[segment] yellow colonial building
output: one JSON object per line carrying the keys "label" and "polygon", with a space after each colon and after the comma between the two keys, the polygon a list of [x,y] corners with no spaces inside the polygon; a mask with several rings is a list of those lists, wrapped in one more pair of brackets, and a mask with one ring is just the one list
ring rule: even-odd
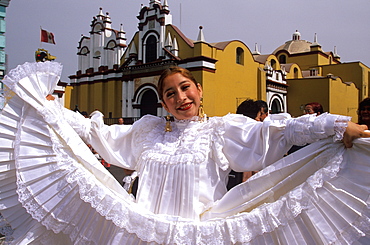
{"label": "yellow colonial building", "polygon": [[301,40],[301,35],[297,30],[293,35],[292,39],[279,47],[273,52],[281,65],[286,67],[288,87],[288,112],[295,116],[301,115],[303,110],[304,104],[311,102],[318,102],[323,105],[325,111],[332,113],[352,116],[354,122],[357,122],[357,109],[359,101],[369,96],[369,75],[370,69],[360,62],[341,63],[340,58],[336,51],[336,47],[334,47],[334,52],[325,52],[321,49],[321,45],[317,41],[317,36],[315,34],[313,43],[305,40]]}
{"label": "yellow colonial building", "polygon": [[156,89],[159,76],[165,68],[176,65],[189,69],[194,75],[197,81],[202,84],[204,92],[204,107],[208,116],[219,116],[235,112],[238,105],[247,98],[266,100],[272,113],[288,112],[295,116],[302,114],[302,104],[315,101],[323,104],[326,111],[355,116],[358,101],[368,95],[368,84],[369,68],[360,63],[342,64],[336,52],[322,52],[320,44],[301,40],[298,32],[294,33],[292,39],[275,50],[272,54],[262,55],[258,52],[257,45],[252,52],[242,41],[236,40],[209,44],[204,37],[203,28],[199,27],[198,37],[194,40],[187,37],[172,22],[172,18],[167,1],[150,0],[148,6],[142,6],[138,15],[138,30],[128,43],[122,25],[120,30],[111,29],[111,20],[108,13],[103,14],[102,8],[92,21],[90,35],[81,37],[78,48],[78,70],[75,75],[70,76],[70,85],[65,95],[71,99],[66,103],[72,110],[76,105],[80,111],[91,112],[96,109],[103,112],[108,123],[113,123],[114,119],[122,116],[129,123],[146,114],[161,116],[168,114],[161,106]]}

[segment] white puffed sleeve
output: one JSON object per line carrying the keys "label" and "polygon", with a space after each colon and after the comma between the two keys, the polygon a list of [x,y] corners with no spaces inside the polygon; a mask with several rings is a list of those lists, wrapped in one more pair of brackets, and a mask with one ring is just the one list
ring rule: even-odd
{"label": "white puffed sleeve", "polygon": [[289,114],[283,113],[281,114],[272,114],[262,122],[258,122],[249,118],[239,115],[231,114],[224,117],[225,127],[223,152],[228,159],[230,168],[238,172],[247,171],[258,171],[283,157],[292,145],[301,145],[312,142],[332,136],[337,140],[341,139],[350,118],[348,117],[325,113],[319,116],[313,115],[307,115],[293,119]]}
{"label": "white puffed sleeve", "polygon": [[63,107],[62,112],[63,110],[63,116],[64,118],[68,123],[86,143],[89,136],[91,125],[91,121],[89,118],[85,118],[84,116],[77,112],[75,112]]}
{"label": "white puffed sleeve", "polygon": [[133,134],[132,125],[105,125],[103,119],[103,114],[98,111],[94,111],[90,116],[90,118],[84,118],[81,114],[65,109],[64,112],[64,117],[84,141],[95,149],[104,160],[111,164],[128,169],[134,169],[136,162],[134,159],[132,148],[133,148],[132,143]]}
{"label": "white puffed sleeve", "polygon": [[103,114],[97,111],[90,114],[91,120],[91,127],[88,139],[88,141],[97,152],[102,156],[104,160],[111,164],[124,168],[129,169],[135,169],[136,161],[132,150],[138,147],[133,145],[134,129],[133,131],[134,126],[130,125],[105,125],[103,119]]}

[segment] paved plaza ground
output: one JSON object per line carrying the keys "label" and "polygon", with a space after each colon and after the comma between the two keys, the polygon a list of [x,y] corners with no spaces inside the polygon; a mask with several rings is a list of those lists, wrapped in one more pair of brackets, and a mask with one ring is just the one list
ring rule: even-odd
{"label": "paved plaza ground", "polygon": [[110,173],[115,177],[118,182],[122,185],[122,181],[125,176],[124,170],[121,168],[111,165],[111,166],[109,170]]}

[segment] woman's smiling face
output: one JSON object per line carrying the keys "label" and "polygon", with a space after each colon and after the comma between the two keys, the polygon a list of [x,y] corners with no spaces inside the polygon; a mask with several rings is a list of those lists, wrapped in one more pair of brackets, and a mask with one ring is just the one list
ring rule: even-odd
{"label": "woman's smiling face", "polygon": [[179,73],[175,73],[168,76],[164,79],[163,90],[163,95],[162,104],[166,110],[170,113],[177,119],[181,120],[186,119],[190,119],[193,117],[198,115],[198,110],[202,96],[202,89],[200,84],[196,84],[190,79],[185,77]]}

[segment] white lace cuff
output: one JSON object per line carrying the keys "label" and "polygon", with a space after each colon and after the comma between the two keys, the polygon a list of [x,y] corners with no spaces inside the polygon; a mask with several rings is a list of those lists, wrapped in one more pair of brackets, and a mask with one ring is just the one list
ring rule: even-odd
{"label": "white lace cuff", "polygon": [[287,120],[287,123],[284,136],[289,143],[295,145],[304,145],[308,143],[312,143],[318,140],[326,138],[333,135],[333,141],[338,141],[342,139],[349,120],[352,119],[349,117],[325,113],[319,116],[313,115],[305,115],[301,117]]}
{"label": "white lace cuff", "polygon": [[334,128],[335,134],[333,138],[334,141],[339,141],[343,139],[344,132],[345,132],[348,125],[348,123],[351,119],[351,117],[347,116],[338,116],[334,124]]}

